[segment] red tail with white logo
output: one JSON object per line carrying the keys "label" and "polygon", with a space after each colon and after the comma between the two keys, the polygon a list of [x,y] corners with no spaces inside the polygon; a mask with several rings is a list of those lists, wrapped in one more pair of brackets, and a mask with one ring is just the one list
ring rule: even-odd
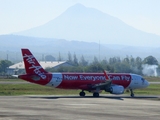
{"label": "red tail with white logo", "polygon": [[38,62],[36,59],[28,49],[22,49],[22,54],[24,62],[26,73],[25,75],[19,75],[19,78],[23,79],[27,81],[43,85],[47,84],[51,79],[52,75],[45,71],[42,67]]}
{"label": "red tail with white logo", "polygon": [[28,49],[22,49],[22,54],[23,58],[26,71],[26,73],[32,73],[36,74],[40,76],[44,73],[47,73],[41,66],[36,59]]}

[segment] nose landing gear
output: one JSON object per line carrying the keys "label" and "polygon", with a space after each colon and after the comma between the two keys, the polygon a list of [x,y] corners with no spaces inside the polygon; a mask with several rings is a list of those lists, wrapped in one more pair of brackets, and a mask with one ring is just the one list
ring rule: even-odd
{"label": "nose landing gear", "polygon": [[129,95],[132,97],[134,97],[134,94],[132,89],[130,89],[131,94]]}

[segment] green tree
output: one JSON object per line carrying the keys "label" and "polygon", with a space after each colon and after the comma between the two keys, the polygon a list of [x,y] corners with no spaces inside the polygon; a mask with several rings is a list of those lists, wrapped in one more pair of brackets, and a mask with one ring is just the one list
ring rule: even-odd
{"label": "green tree", "polygon": [[45,58],[46,61],[55,61],[55,58],[51,55],[46,55]]}
{"label": "green tree", "polygon": [[119,57],[111,57],[113,58],[109,58],[109,64],[111,64],[120,63],[121,61]]}
{"label": "green tree", "polygon": [[95,64],[93,63],[88,66],[86,71],[91,72],[103,72],[103,66],[102,68],[101,64],[97,63],[99,64]]}
{"label": "green tree", "polygon": [[99,63],[97,58],[98,57],[94,56],[93,64],[98,64]]}
{"label": "green tree", "polygon": [[127,57],[123,59],[123,63],[125,63],[129,64],[130,62],[129,57],[128,59],[128,55]]}
{"label": "green tree", "polygon": [[85,59],[83,55],[82,54],[80,61],[79,60],[79,65],[83,66],[87,66],[88,64],[88,63]]}
{"label": "green tree", "polygon": [[70,52],[68,52],[68,62],[70,63],[74,62],[72,60],[72,56]]}
{"label": "green tree", "polygon": [[131,55],[130,60],[130,64],[132,67],[135,66],[135,60]]}
{"label": "green tree", "polygon": [[156,58],[152,56],[150,56],[146,57],[143,61],[143,64],[156,65],[158,65],[158,62]]}
{"label": "green tree", "polygon": [[136,57],[135,60],[135,65],[136,66],[132,67],[134,73],[139,74],[143,75],[142,74],[142,59],[140,57]]}
{"label": "green tree", "polygon": [[101,63],[103,66],[107,65],[108,64],[108,60],[107,62],[106,58],[102,60]]}
{"label": "green tree", "polygon": [[136,57],[135,62],[136,66],[140,69],[142,63],[142,59],[140,57]]}
{"label": "green tree", "polygon": [[76,66],[78,66],[78,60],[75,53],[74,52],[73,60],[73,64]]}
{"label": "green tree", "polygon": [[1,60],[0,63],[0,73],[6,73],[7,67],[8,67],[13,64],[11,61],[5,60]]}
{"label": "green tree", "polygon": [[116,63],[114,66],[114,72],[117,73],[131,73],[132,71],[129,64],[125,63]]}

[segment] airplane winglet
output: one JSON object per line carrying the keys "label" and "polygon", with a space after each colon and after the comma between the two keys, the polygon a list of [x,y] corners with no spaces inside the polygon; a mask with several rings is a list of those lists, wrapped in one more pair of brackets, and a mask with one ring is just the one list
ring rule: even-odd
{"label": "airplane winglet", "polygon": [[109,80],[109,78],[107,74],[107,71],[105,69],[103,72],[105,76],[106,80]]}
{"label": "airplane winglet", "polygon": [[105,88],[111,85],[112,82],[109,78],[106,71],[104,70],[103,72],[106,79],[107,80],[103,83],[96,84],[93,86],[91,87],[94,88],[98,88],[96,87],[103,88],[105,87]]}

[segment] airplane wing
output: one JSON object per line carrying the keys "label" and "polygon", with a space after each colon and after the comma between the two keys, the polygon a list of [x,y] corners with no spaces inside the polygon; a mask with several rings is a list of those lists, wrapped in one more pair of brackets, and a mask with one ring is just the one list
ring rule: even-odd
{"label": "airplane wing", "polygon": [[104,70],[103,72],[105,76],[106,80],[104,83],[102,83],[96,84],[92,86],[93,89],[98,88],[100,88],[102,90],[109,88],[111,86],[112,82],[111,79],[110,81],[106,71]]}
{"label": "airplane wing", "polygon": [[92,88],[96,88],[99,87],[100,89],[104,89],[110,86],[112,82],[110,81],[112,80],[106,80],[106,82],[93,85]]}

